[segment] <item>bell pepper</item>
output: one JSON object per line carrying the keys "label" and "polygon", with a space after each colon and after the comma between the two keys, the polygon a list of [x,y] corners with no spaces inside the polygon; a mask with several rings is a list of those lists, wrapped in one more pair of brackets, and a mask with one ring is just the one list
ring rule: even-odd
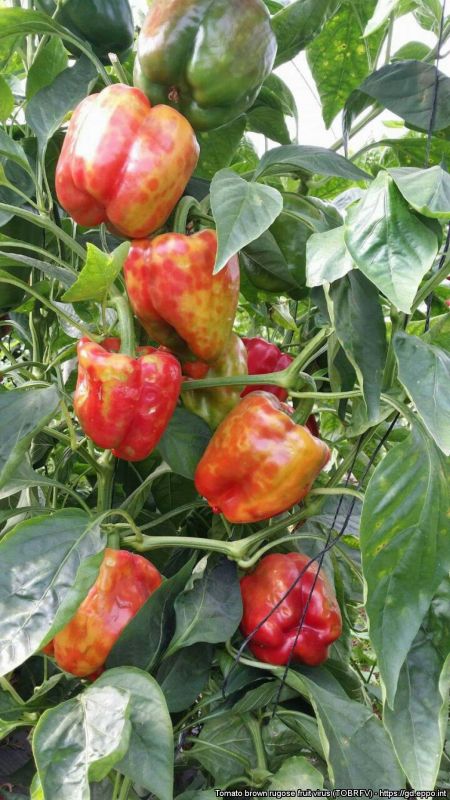
{"label": "bell pepper", "polygon": [[53,654],[60,668],[79,677],[91,676],[101,670],[114,644],[125,627],[136,614],[148,598],[161,584],[162,578],[159,572],[152,563],[143,557],[123,550],[106,549],[97,578],[85,599],[67,625],[57,633],[51,643],[45,649],[46,654]]}
{"label": "bell pepper", "polygon": [[[298,553],[271,554],[262,558],[254,571],[241,579],[240,585],[243,604],[243,615],[240,627],[245,638],[255,631],[249,643],[250,650],[258,660],[275,665],[286,665],[291,659],[312,666],[317,666],[327,659],[330,645],[341,635],[342,629],[341,613],[332,587],[321,571],[316,579],[318,567],[315,563],[306,568],[310,560],[308,556]],[[275,607],[292,585],[293,587],[279,606]]]}
{"label": "bell pepper", "polygon": [[74,409],[83,430],[100,448],[112,449],[114,455],[127,461],[138,461],[147,457],[159,441],[176,407],[181,385],[181,370],[177,359],[169,353],[157,351],[153,348],[140,348],[139,358],[134,358],[115,352],[110,352],[103,346],[82,338],[78,344],[78,378],[74,398]]}
{"label": "bell pepper", "polygon": [[153,239],[133,242],[124,265],[124,272],[127,290],[132,308],[151,339],[167,347],[185,360],[193,355],[201,361],[211,364],[217,361],[229,341],[237,307],[239,292],[239,265],[237,257],[232,257],[224,269],[214,276],[213,270],[217,249],[217,237],[215,231],[204,230],[191,236],[176,233],[164,234]]}
{"label": "bell pepper", "polygon": [[253,104],[265,79],[270,73],[274,63],[277,47],[268,12],[262,0],[154,0],[139,34],[135,66],[134,83],[146,93],[153,103],[170,103],[189,119],[196,130],[207,130],[221,126],[239,116]]}
{"label": "bell pepper", "polygon": [[94,226],[104,222],[124,237],[135,238],[146,236],[164,224],[181,196],[198,160],[199,148],[193,130],[185,118],[171,107],[161,105],[153,108],[141,90],[116,83],[84,99],[77,107],[71,119],[56,168],[55,183],[58,201],[80,226]]}
{"label": "bell pepper", "polygon": [[[112,52],[123,58],[132,45],[134,37],[134,26],[132,12],[128,0],[64,0],[58,3],[54,0],[37,0],[37,4],[40,10],[46,13],[78,37],[89,42],[95,52],[105,63],[109,63],[108,54]],[[72,53],[76,50],[64,42]]]}
{"label": "bell pepper", "polygon": [[231,523],[251,523],[266,519],[285,511],[304,498],[311,488],[313,482],[329,459],[330,452],[326,444],[312,435],[307,428],[294,423],[277,397],[265,392],[254,392],[243,398],[218,427],[196,469],[195,484],[200,495],[204,496],[214,512],[221,512]]}
{"label": "bell pepper", "polygon": [[[240,387],[230,386],[221,387],[202,390],[184,391],[182,396],[184,404],[189,410],[203,418],[211,428],[215,429],[226,416],[238,403],[240,398]],[[219,358],[209,369],[205,377],[211,378],[243,375],[247,375],[247,353],[244,343],[237,335],[233,333],[225,350]]]}

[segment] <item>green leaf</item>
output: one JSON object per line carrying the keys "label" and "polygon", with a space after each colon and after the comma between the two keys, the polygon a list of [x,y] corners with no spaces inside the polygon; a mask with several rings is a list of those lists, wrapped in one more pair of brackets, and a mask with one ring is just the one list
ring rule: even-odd
{"label": "green leaf", "polygon": [[125,628],[111,650],[106,663],[108,668],[126,665],[136,667],[148,671],[152,670],[169,642],[174,628],[174,605],[176,598],[183,590],[192,572],[196,560],[194,556],[172,577],[164,581],[148,599]]}
{"label": "green leaf", "polygon": [[367,22],[364,32],[366,38],[381,28],[391,15],[397,8],[401,0],[378,0],[378,1],[370,19]]}
{"label": "green leaf", "polygon": [[349,274],[332,285],[329,291],[331,303],[330,311],[338,339],[344,350],[347,357],[355,369],[358,379],[364,394],[369,419],[372,423],[378,420],[380,409],[380,396],[387,353],[386,328],[377,289],[359,270],[352,270]]}
{"label": "green leaf", "polygon": [[[337,789],[347,789],[351,787],[376,790],[404,788],[405,782],[387,734],[380,721],[373,713],[370,707],[349,699],[344,692],[337,691],[339,685],[336,681],[327,686],[320,686],[321,674],[317,668],[313,669],[302,668],[302,674],[290,669],[287,678],[287,684],[296,690],[310,702],[314,709],[319,725],[319,732],[333,785]],[[282,671],[278,670],[278,676],[282,677]]]}
{"label": "green leaf", "polygon": [[129,696],[129,718],[131,725],[131,731],[128,750],[120,762],[114,766],[117,770],[155,795],[161,800],[172,800],[173,792],[173,736],[172,725],[163,692],[153,677],[138,669],[129,667],[109,670],[96,680],[93,689],[104,690],[108,687]]}
{"label": "green leaf", "polygon": [[353,261],[346,247],[344,237],[344,227],[340,226],[329,231],[313,234],[308,240],[306,248],[306,267],[307,283],[308,287],[318,286],[335,281],[344,276],[353,269]]}
{"label": "green leaf", "polygon": [[87,243],[87,259],[77,279],[61,298],[63,302],[74,302],[88,300],[95,300],[102,301],[105,295],[121,271],[130,247],[130,242],[126,241],[117,247],[110,255],[105,253],[91,243]]}
{"label": "green leaf", "polygon": [[2,8],[0,11],[0,39],[14,35],[19,35],[23,36],[31,34],[56,34],[64,38],[73,38],[65,28],[57,23],[49,16],[40,12],[26,9],[16,8]]}
{"label": "green leaf", "polygon": [[277,66],[291,60],[317,36],[325,23],[335,13],[339,7],[341,0],[296,0],[278,12],[272,19],[272,26],[277,39],[278,47],[275,65]]}
{"label": "green leaf", "polygon": [[6,80],[0,75],[0,121],[4,122],[8,119],[14,108],[14,97],[10,87]]}
{"label": "green leaf", "polygon": [[341,177],[356,181],[371,180],[371,176],[340,155],[331,150],[320,147],[297,145],[288,145],[272,149],[264,154],[255,172],[254,179],[269,175],[288,175],[299,171]]}
{"label": "green leaf", "polygon": [[251,109],[247,114],[247,130],[259,133],[274,141],[278,142],[283,145],[288,145],[291,141],[291,136],[288,129],[283,111],[267,106],[259,105]]}
{"label": "green leaf", "polygon": [[343,107],[350,93],[357,88],[372,69],[372,63],[375,59],[382,36],[382,31],[367,42],[362,39],[363,28],[375,5],[375,0],[366,0],[356,6],[350,2],[343,3],[337,13],[333,15],[319,35],[307,49],[307,59],[322,102],[322,114],[326,127],[329,128],[337,114]]}
{"label": "green leaf", "polygon": [[32,171],[25,153],[23,149],[18,142],[15,141],[2,130],[0,130],[0,155],[14,162],[26,172],[30,175],[32,175]]}
{"label": "green leaf", "polygon": [[354,260],[360,269],[387,297],[400,310],[409,314],[417,290],[424,275],[432,266],[438,251],[439,243],[436,234],[410,210],[407,203],[398,190],[392,178],[385,172],[381,171],[360,202],[349,210],[345,227],[345,238],[346,244]]}
{"label": "green leaf", "polygon": [[197,137],[200,147],[200,158],[195,173],[196,176],[207,179],[211,179],[215,174],[219,170],[229,166],[236,151],[241,141],[246,125],[246,117],[242,115],[230,123],[212,131],[201,133],[197,133]]}
{"label": "green leaf", "polygon": [[131,726],[129,719],[130,693],[109,686],[99,687],[95,685],[78,696],[44,712],[35,728],[33,738],[33,752],[45,800],[56,800],[61,797],[63,789],[64,800],[90,800],[89,780],[101,781],[125,754],[130,740]]}
{"label": "green leaf", "polygon": [[58,129],[68,113],[76,107],[89,93],[97,78],[97,72],[91,61],[85,56],[81,56],[76,62],[74,66],[66,69],[57,75],[51,84],[38,91],[28,103],[25,116],[26,120],[37,136],[40,153],[45,152],[48,141]]}
{"label": "green leaf", "polygon": [[44,389],[34,389],[26,391],[14,390],[0,394],[0,487],[4,486],[14,476],[16,468],[22,463],[25,456],[35,435],[53,418],[60,401],[56,387],[52,386]]}
{"label": "green leaf", "polygon": [[450,218],[450,174],[437,165],[425,170],[405,167],[397,169],[389,169],[388,171],[403,196],[411,206],[426,217],[445,220]]}
{"label": "green leaf", "polygon": [[363,571],[367,586],[366,609],[370,624],[370,638],[378,660],[378,667],[386,690],[387,702],[392,708],[400,672],[412,643],[429,608],[433,595],[450,567],[450,549],[446,516],[449,503],[446,462],[433,442],[417,424],[407,439],[392,449],[377,467],[369,483],[364,501],[360,533]]}
{"label": "green leaf", "polygon": [[280,768],[270,779],[268,785],[269,790],[273,791],[277,790],[292,791],[293,787],[301,787],[302,791],[307,790],[319,790],[323,789],[324,777],[304,756],[292,756],[284,761]]}
{"label": "green leaf", "polygon": [[219,718],[210,720],[205,723],[199,736],[194,746],[189,752],[189,757],[199,762],[203,768],[212,774],[218,787],[232,782],[233,778],[239,778],[252,768],[256,762],[256,754],[252,738],[244,721],[240,716],[231,714],[223,714]]}
{"label": "green leaf", "polygon": [[448,692],[450,684],[450,656],[444,666],[442,655],[431,639],[430,634],[421,630],[416,637],[400,672],[397,689],[392,709],[385,703],[383,721],[390,735],[401,765],[412,787],[416,790],[426,790],[436,784],[445,737],[447,722]]}
{"label": "green leaf", "polygon": [[26,96],[28,101],[41,89],[51,84],[56,77],[67,67],[68,61],[67,52],[60,38],[55,36],[39,51],[28,72],[26,86]]}
{"label": "green leaf", "polygon": [[164,461],[171,467],[172,471],[189,479],[193,479],[197,465],[207,446],[211,437],[211,431],[208,425],[198,416],[183,408],[176,408],[174,413],[158,445],[157,449]]}
{"label": "green leaf", "polygon": [[157,679],[163,691],[170,712],[175,713],[185,710],[191,706],[208,682],[213,654],[213,649],[211,645],[204,643],[198,643],[190,647],[184,648],[168,658],[164,660],[157,673]]}
{"label": "green leaf", "polygon": [[71,509],[63,509],[50,516],[46,515],[21,522],[0,541],[0,556],[3,566],[0,576],[0,674],[4,675],[19,665],[40,648],[54,621],[59,608],[72,591],[81,561],[102,551],[105,546],[105,540],[98,527],[84,512]]}
{"label": "green leaf", "polygon": [[166,654],[172,654],[181,648],[200,642],[216,643],[225,641],[231,637],[236,630],[242,617],[242,603],[236,565],[225,559],[221,559],[215,566],[205,565],[206,559],[202,559],[193,570],[191,579],[184,590],[175,600],[176,627],[174,636]]}
{"label": "green leaf", "polygon": [[[65,268],[55,264],[49,264],[40,260],[21,254],[7,250],[0,250],[0,267],[4,266],[10,269],[13,264],[22,265],[26,267],[30,267],[38,270],[51,279],[57,280],[65,287],[71,286],[75,280],[74,273]],[[5,248],[5,243],[0,233],[0,248]],[[2,275],[6,276],[2,269],[0,271],[0,284],[2,281]],[[17,278],[22,279],[20,268],[19,268]],[[7,242],[15,241],[8,238]]]}
{"label": "green leaf", "polygon": [[273,72],[264,82],[253,107],[254,108],[261,106],[273,108],[271,109],[282,111],[284,115],[290,116],[297,120],[298,118],[298,112],[294,95],[284,81]]}
{"label": "green leaf", "polygon": [[231,257],[248,244],[260,236],[273,222],[283,209],[283,200],[281,194],[274,188],[253,182],[247,182],[231,170],[225,169],[218,172],[214,177],[211,183],[211,207],[216,222],[218,241],[218,249],[214,271],[215,275],[223,268]]}
{"label": "green leaf", "polygon": [[417,337],[402,333],[397,333],[394,340],[394,347],[399,369],[399,378],[417,409],[426,427],[438,446],[446,455],[450,455],[450,399],[448,391],[450,384],[450,357],[444,350],[426,343]]}

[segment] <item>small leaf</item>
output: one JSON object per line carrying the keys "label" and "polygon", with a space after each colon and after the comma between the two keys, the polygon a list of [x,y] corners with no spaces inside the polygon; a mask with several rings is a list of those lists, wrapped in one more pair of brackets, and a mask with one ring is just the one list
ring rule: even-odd
{"label": "small leaf", "polygon": [[296,322],[290,313],[288,304],[283,303],[274,303],[270,309],[270,316],[273,322],[285,330],[291,330],[295,332],[298,330]]}
{"label": "small leaf", "polygon": [[233,635],[242,617],[242,603],[236,565],[222,558],[216,566],[205,565],[205,560],[199,562],[192,573],[192,577],[185,589],[177,598],[175,603],[176,619],[176,631],[166,654],[171,654],[180,649],[199,642],[217,643],[225,641]]}
{"label": "small leaf", "polygon": [[402,194],[409,204],[420,213],[427,217],[445,220],[450,218],[450,174],[437,165],[425,170],[405,167],[396,169],[389,169],[388,171]]}
{"label": "small leaf", "polygon": [[338,280],[353,269],[353,261],[345,244],[344,235],[344,227],[340,226],[329,231],[314,234],[309,238],[306,248],[306,265],[307,283],[308,287],[318,286]]}
{"label": "small leaf", "polygon": [[171,467],[172,471],[189,479],[193,479],[197,465],[207,446],[211,437],[211,431],[208,425],[198,416],[183,408],[176,408],[174,413],[157,447],[158,451],[165,462]]}
{"label": "small leaf", "polygon": [[438,587],[450,568],[450,550],[447,515],[449,500],[446,462],[432,440],[417,424],[407,439],[389,451],[373,473],[366,492],[361,521],[361,545],[363,572],[367,585],[366,609],[370,624],[370,638],[378,659],[378,666],[386,691],[387,702],[392,707],[402,666]]}
{"label": "small leaf", "polygon": [[139,669],[128,667],[109,670],[97,679],[93,688],[99,691],[106,691],[107,687],[112,691],[121,692],[129,697],[128,711],[131,728],[128,748],[121,761],[115,765],[116,769],[155,795],[161,800],[173,800],[173,734],[172,725],[163,692],[154,678]]}
{"label": "small leaf", "polygon": [[101,781],[125,754],[130,740],[131,726],[129,719],[130,693],[107,686],[99,688],[95,685],[78,696],[44,712],[35,728],[33,738],[33,751],[43,792],[46,800],[56,800],[64,791],[64,800],[90,800],[89,780]]}
{"label": "small leaf", "polygon": [[0,75],[0,121],[5,122],[8,118],[12,112],[14,108],[14,97],[10,87],[6,80]]}
{"label": "small leaf", "polygon": [[436,233],[411,211],[391,178],[386,172],[381,171],[360,202],[349,210],[345,227],[345,238],[346,244],[354,260],[360,269],[388,298],[401,311],[409,313],[417,290],[424,275],[431,268],[438,251],[439,243]]}
{"label": "small leaf", "polygon": [[283,200],[281,194],[274,188],[252,182],[247,182],[231,170],[225,169],[218,172],[214,177],[211,184],[211,208],[216,221],[218,240],[218,249],[214,273],[219,272],[238,251],[257,238],[272,224],[283,208]]}
{"label": "small leaf", "polygon": [[446,455],[450,455],[450,399],[448,391],[450,384],[450,357],[444,350],[426,343],[417,337],[402,333],[397,333],[394,340],[394,348],[399,368],[399,378],[415,405],[426,427],[438,446]]}
{"label": "small leaf", "polygon": [[355,181],[372,180],[372,176],[365,172],[342,156],[326,148],[302,145],[287,145],[282,147],[274,148],[263,155],[255,172],[254,179],[269,175],[288,175],[299,171],[340,177]]}
{"label": "small leaf", "polygon": [[91,243],[87,243],[87,259],[76,281],[65,293],[61,299],[65,302],[72,302],[88,300],[103,300],[104,296],[119,274],[130,249],[130,242],[126,241],[117,247],[110,256]]}
{"label": "small leaf", "polygon": [[52,386],[44,389],[20,390],[13,390],[0,394],[0,487],[5,485],[14,476],[16,468],[21,464],[35,435],[53,418],[60,401],[56,387]]}

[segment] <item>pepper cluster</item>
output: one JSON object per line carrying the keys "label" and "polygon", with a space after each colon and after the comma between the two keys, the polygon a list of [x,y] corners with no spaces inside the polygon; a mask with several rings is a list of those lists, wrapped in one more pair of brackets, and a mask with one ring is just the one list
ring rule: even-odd
{"label": "pepper cluster", "polygon": [[[214,432],[195,473],[195,486],[215,512],[221,512],[230,523],[255,523],[282,513],[303,499],[331,455],[327,445],[317,437],[314,417],[304,426],[295,423],[285,387],[263,384],[246,385],[247,375],[266,375],[289,368],[293,359],[261,338],[240,338],[232,331],[238,304],[240,276],[237,253],[217,275],[213,273],[217,250],[217,234],[209,228],[189,235],[171,232],[155,233],[167,222],[195,168],[200,150],[193,130],[220,126],[250,106],[272,68],[276,47],[267,11],[261,0],[154,0],[139,38],[135,88],[116,83],[82,101],[72,116],[56,170],[56,186],[59,202],[81,226],[105,224],[115,233],[132,240],[123,271],[130,308],[154,346],[139,347],[134,354],[121,352],[121,341],[116,338],[97,343],[84,337],[78,344],[78,377],[73,406],[84,433],[99,447],[126,461],[143,461],[158,444],[182,395],[183,405],[204,419]],[[252,574],[242,579],[244,613],[241,629],[245,636],[257,628],[251,647],[256,657],[274,664],[287,663],[291,655],[310,665],[326,659],[329,645],[341,632],[340,614],[331,588],[313,566],[302,573],[308,557],[293,553],[266,556]],[[149,560],[127,552],[107,549],[95,584],[71,621],[46,648],[63,668],[81,677],[98,674],[119,634],[163,579]],[[227,70],[227,42],[220,31],[236,24],[232,70]],[[224,380],[224,385],[189,388],[189,382],[198,378]],[[64,5],[65,24],[77,3]],[[127,49],[127,37],[116,46]],[[251,43],[252,59],[246,58]],[[243,57],[236,60],[236,47]]]}

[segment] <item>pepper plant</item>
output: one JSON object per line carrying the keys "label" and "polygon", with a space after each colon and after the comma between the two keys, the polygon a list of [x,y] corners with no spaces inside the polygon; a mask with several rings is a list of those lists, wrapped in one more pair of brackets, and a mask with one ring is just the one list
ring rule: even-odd
{"label": "pepper plant", "polygon": [[[10,0],[0,7],[0,727],[0,797],[4,800],[137,800],[212,800],[218,790],[255,792],[356,790],[446,794],[450,786],[450,741],[447,712],[450,677],[450,548],[448,532],[449,380],[450,78],[439,68],[450,36],[450,20],[440,0],[232,0],[152,0],[146,19],[125,0]],[[306,50],[328,128],[339,113],[343,134],[329,149],[302,144],[303,114],[276,69]],[[398,116],[397,135],[354,147],[354,135],[385,110]],[[392,44],[407,12],[435,39],[431,47],[412,41],[395,53]],[[256,150],[254,133],[265,136],[265,152]]]}

